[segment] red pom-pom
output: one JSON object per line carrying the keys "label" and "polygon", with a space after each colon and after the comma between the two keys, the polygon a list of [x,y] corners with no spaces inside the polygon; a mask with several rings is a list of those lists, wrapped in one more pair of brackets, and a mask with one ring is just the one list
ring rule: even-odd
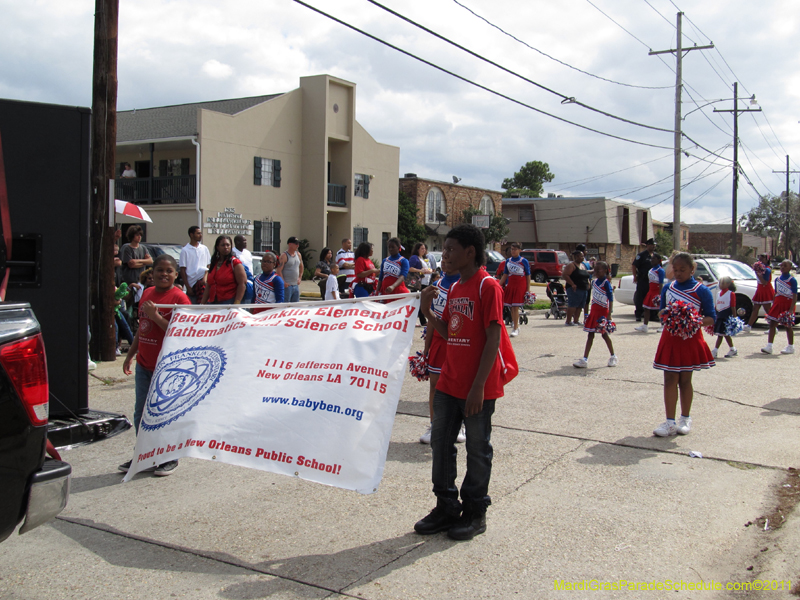
{"label": "red pom-pom", "polygon": [[535,303],[536,301],[536,294],[531,292],[526,292],[524,298],[524,304],[527,305],[531,305]]}
{"label": "red pom-pom", "polygon": [[616,332],[616,324],[604,317],[601,317],[598,321],[595,327],[595,332],[601,334],[610,334]]}
{"label": "red pom-pom", "polygon": [[715,329],[714,331],[714,326],[705,326],[707,327],[703,327],[703,330],[707,335],[712,336],[716,336]]}
{"label": "red pom-pom", "polygon": [[429,381],[429,375],[426,358],[422,353],[418,351],[415,356],[409,356],[409,366],[411,375],[417,378],[418,381]]}
{"label": "red pom-pom", "polygon": [[753,265],[754,272],[755,271],[758,275],[763,275],[765,271],[766,267],[765,266],[762,262],[758,261]]}
{"label": "red pom-pom", "polygon": [[682,301],[674,301],[669,303],[666,309],[668,311],[661,318],[667,332],[674,336],[686,339],[693,337],[702,326],[702,318],[696,308],[692,305]]}
{"label": "red pom-pom", "polygon": [[778,324],[785,327],[793,327],[795,323],[795,317],[793,311],[785,311],[779,315],[778,320]]}

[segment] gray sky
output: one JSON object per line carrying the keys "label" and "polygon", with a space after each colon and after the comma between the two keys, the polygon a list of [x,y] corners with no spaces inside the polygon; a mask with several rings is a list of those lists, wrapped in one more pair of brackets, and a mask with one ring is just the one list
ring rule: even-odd
{"label": "gray sky", "polygon": [[[704,148],[684,139],[682,220],[690,223],[731,222],[733,114],[713,114],[713,108],[732,109],[732,83],[738,79],[740,97],[755,95],[764,112],[739,115],[739,161],[750,181],[739,179],[739,214],[756,204],[758,193],[779,194],[785,187],[785,175],[771,173],[785,168],[786,153],[793,157],[791,169],[800,171],[800,54],[795,50],[800,12],[792,0],[730,1],[726,2],[651,0],[425,0],[385,0],[384,5],[520,75],[562,95],[554,95],[467,54],[364,0],[308,0],[308,4],[457,74],[535,108],[599,131],[652,146],[625,142],[564,123],[477,88],[375,42],[291,0],[120,0],[118,106],[119,110],[283,92],[297,88],[301,76],[326,73],[357,83],[356,119],[379,141],[401,147],[400,172],[449,181],[454,174],[465,184],[499,190],[502,181],[530,159],[547,162],[556,177],[544,190],[565,195],[594,195],[633,200],[652,208],[656,219],[672,220],[672,134],[627,124],[571,103],[561,104],[564,96],[625,119],[672,131],[674,123],[674,55],[648,56],[648,51],[675,48],[677,5],[684,13],[684,46],[715,44],[717,49],[690,51],[684,59],[683,131]],[[0,0],[4,36],[0,36],[0,97],[83,106],[91,106],[94,1]],[[509,37],[464,7],[538,50],[575,68],[565,66]],[[792,190],[798,191],[799,174],[791,174]],[[721,98],[726,100],[689,113],[697,107]],[[616,82],[604,81],[575,69]]]}

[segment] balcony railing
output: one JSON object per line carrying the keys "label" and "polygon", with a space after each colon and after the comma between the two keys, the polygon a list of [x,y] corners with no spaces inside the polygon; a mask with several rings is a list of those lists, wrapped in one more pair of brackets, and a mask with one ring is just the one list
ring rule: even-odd
{"label": "balcony railing", "polygon": [[328,183],[328,194],[327,205],[329,206],[346,207],[346,195],[347,187],[348,186]]}
{"label": "balcony railing", "polygon": [[115,184],[115,198],[141,204],[179,204],[194,203],[196,199],[196,175],[183,175],[179,176],[127,179],[116,179]]}

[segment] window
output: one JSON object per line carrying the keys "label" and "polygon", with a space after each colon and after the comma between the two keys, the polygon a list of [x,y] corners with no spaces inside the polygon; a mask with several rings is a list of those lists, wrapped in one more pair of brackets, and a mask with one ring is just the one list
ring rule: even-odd
{"label": "window", "polygon": [[264,186],[281,187],[281,161],[276,159],[270,159],[259,157],[254,157],[254,185]]}
{"label": "window", "polygon": [[556,252],[537,252],[536,257],[537,262],[546,263],[557,263],[556,256]]}
{"label": "window", "polygon": [[479,209],[481,215],[490,215],[490,216],[494,214],[494,207],[492,199],[489,195],[484,195],[480,202]]}
{"label": "window", "polygon": [[278,254],[280,251],[280,232],[281,226],[280,222],[270,220],[266,219],[254,221],[253,244],[253,250],[257,252],[265,252],[270,251]]}
{"label": "window", "polygon": [[163,159],[158,161],[158,176],[163,177],[176,177],[189,175],[189,158],[184,158],[182,159]]}
{"label": "window", "polygon": [[518,221],[523,222],[530,222],[534,221],[534,216],[533,207],[519,207],[518,210]]}
{"label": "window", "polygon": [[439,188],[434,187],[429,190],[426,201],[426,222],[431,223],[438,223],[440,220],[439,214],[446,217],[446,206],[443,193]]}
{"label": "window", "polygon": [[370,179],[369,175],[355,173],[354,196],[361,197],[368,199],[369,197],[369,185]]}
{"label": "window", "polygon": [[358,227],[354,227],[353,232],[353,247],[357,248],[359,244],[364,242],[368,242],[368,228]]}

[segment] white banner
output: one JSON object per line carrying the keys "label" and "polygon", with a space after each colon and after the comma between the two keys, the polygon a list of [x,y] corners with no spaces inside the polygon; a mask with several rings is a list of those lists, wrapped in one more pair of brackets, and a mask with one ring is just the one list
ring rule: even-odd
{"label": "white banner", "polygon": [[370,301],[346,304],[275,308],[255,315],[234,307],[206,310],[175,308],[149,390],[131,466],[125,481],[140,471],[182,457],[203,458],[287,475],[368,494],[375,492],[381,480],[419,304],[416,294],[386,304]]}

